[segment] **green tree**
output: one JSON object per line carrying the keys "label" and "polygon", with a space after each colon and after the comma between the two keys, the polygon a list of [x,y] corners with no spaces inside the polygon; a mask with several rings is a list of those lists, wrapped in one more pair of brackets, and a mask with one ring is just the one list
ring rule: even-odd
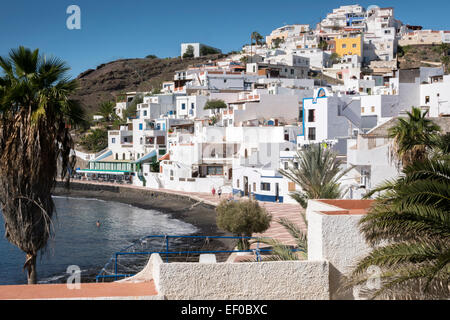
{"label": "green tree", "polygon": [[428,111],[424,113],[418,108],[413,107],[411,112],[407,112],[407,117],[406,119],[399,117],[395,126],[389,129],[389,137],[394,140],[394,153],[400,160],[403,166],[406,166],[416,161],[421,161],[425,159],[429,150],[433,144],[433,136],[440,131],[440,127],[430,120],[426,118]]}
{"label": "green tree", "polygon": [[448,67],[450,63],[450,58],[447,54],[446,56],[443,56],[439,59],[441,59],[441,62],[444,68],[444,73],[448,73]]}
{"label": "green tree", "polygon": [[104,101],[106,102],[102,102],[99,107],[99,112],[101,116],[103,116],[104,121],[109,122],[110,122],[116,119],[117,117],[116,113],[115,112],[115,106],[114,102],[110,101]]}
{"label": "green tree", "polygon": [[367,275],[367,269],[371,266],[378,266],[381,270],[381,288],[374,290],[365,289],[367,295],[372,298],[381,297],[389,299],[446,299],[450,296],[449,291],[450,259],[450,214],[449,210],[450,190],[450,170],[449,161],[435,158],[412,163],[403,169],[403,175],[394,181],[388,182],[370,192],[367,197],[378,194],[374,204],[368,214],[360,220],[360,228],[368,243],[374,246],[374,250],[360,261],[347,280],[347,287],[364,284],[371,275]]}
{"label": "green tree", "polygon": [[333,52],[330,56],[330,60],[331,64],[336,64],[340,62],[340,58],[339,54],[338,54],[334,52],[334,54]]}
{"label": "green tree", "polygon": [[[222,229],[232,233],[240,237],[251,237],[253,233],[260,233],[265,231],[269,228],[272,217],[266,210],[267,209],[260,207],[257,201],[250,200],[244,201],[229,201],[225,200],[220,203],[216,209],[217,213],[217,226]],[[238,248],[241,250],[249,250],[250,244],[249,239],[241,238],[238,243]]]}
{"label": "green tree", "polygon": [[202,46],[200,49],[200,55],[203,56],[214,54],[219,54],[220,52],[220,51],[214,48],[206,46]]}
{"label": "green tree", "polygon": [[123,113],[123,117],[124,119],[131,118],[135,117],[137,112],[137,105],[143,102],[143,98],[142,95],[136,95],[133,100],[124,111]]}
{"label": "green tree", "polygon": [[[286,218],[281,218],[276,221],[285,228],[287,232],[291,235],[295,242],[295,248],[292,248],[278,240],[270,238],[260,238],[253,242],[258,242],[266,244],[270,246],[272,250],[269,258],[264,258],[263,261],[280,261],[299,260],[306,259],[308,250],[307,243],[307,231]],[[303,220],[307,226],[306,218],[304,212],[302,212]]]}
{"label": "green tree", "polygon": [[215,110],[215,112],[218,110],[222,109],[227,108],[227,104],[222,100],[218,99],[212,99],[207,101],[204,107],[204,110]]}
{"label": "green tree", "polygon": [[284,38],[276,38],[272,40],[272,47],[275,48],[279,48],[281,43],[284,43],[285,39],[284,41]]}
{"label": "green tree", "polygon": [[95,129],[91,131],[91,132],[80,139],[80,144],[89,152],[96,153],[105,149],[108,145],[108,133],[106,129]]}
{"label": "green tree", "polygon": [[58,172],[57,162],[60,160],[61,178],[68,178],[67,173],[74,165],[73,157],[69,156],[74,145],[70,132],[71,127],[83,121],[84,114],[80,106],[69,97],[77,90],[77,81],[68,79],[67,72],[70,68],[58,58],[41,56],[38,49],[33,51],[22,46],[9,52],[9,57],[0,57],[0,67],[3,71],[0,80],[0,187],[1,208],[5,223],[5,237],[13,244],[26,253],[24,268],[27,272],[28,284],[35,284],[37,280],[36,259],[38,252],[46,247],[48,239],[54,233],[51,224],[55,207],[52,198],[52,192]]}
{"label": "green tree", "polygon": [[253,46],[253,42],[254,40],[256,45],[260,45],[264,43],[263,42],[262,40],[264,39],[262,35],[256,31],[254,31],[253,33],[252,31],[251,38],[251,42]]}
{"label": "green tree", "polygon": [[318,48],[319,48],[324,51],[326,51],[328,48],[328,43],[326,41],[322,40],[321,40],[318,46]]}
{"label": "green tree", "polygon": [[[337,158],[337,154],[330,150],[325,148],[320,144],[314,144],[307,149],[298,151],[288,170],[279,169],[280,174],[294,182],[301,187],[302,191],[291,192],[290,196],[294,198],[303,208],[307,208],[307,203],[309,199],[337,199],[343,197],[343,192],[338,181],[341,178],[354,167],[350,167],[344,170],[341,169],[342,161]],[[293,164],[298,163],[298,165]]]}
{"label": "green tree", "polygon": [[193,58],[194,56],[194,47],[192,45],[188,45],[186,50],[184,54],[183,53],[183,58]]}

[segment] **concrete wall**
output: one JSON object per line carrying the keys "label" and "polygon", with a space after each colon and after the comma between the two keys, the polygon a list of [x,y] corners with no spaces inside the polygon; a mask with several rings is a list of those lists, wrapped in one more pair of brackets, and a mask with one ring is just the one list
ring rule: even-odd
{"label": "concrete wall", "polygon": [[328,277],[329,267],[327,261],[291,261],[248,263],[164,263],[159,256],[150,259],[149,264],[151,263],[153,269],[152,276],[159,294],[170,300],[174,299],[179,300],[187,299],[198,300],[223,300],[227,299],[244,300],[320,300],[329,299],[329,292]]}
{"label": "concrete wall", "polygon": [[308,261],[327,260],[330,264],[329,282],[331,299],[353,299],[352,293],[340,291],[342,276],[351,271],[354,264],[371,250],[369,246],[360,232],[358,223],[363,215],[356,214],[348,215],[341,214],[333,215],[324,214],[319,211],[339,211],[343,209],[326,205],[318,201],[313,201],[309,200],[306,215],[308,223]]}

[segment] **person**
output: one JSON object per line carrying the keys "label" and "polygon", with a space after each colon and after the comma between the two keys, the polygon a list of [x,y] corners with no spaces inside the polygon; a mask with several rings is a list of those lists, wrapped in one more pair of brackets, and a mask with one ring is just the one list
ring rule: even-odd
{"label": "person", "polygon": [[221,197],[222,191],[222,190],[220,187],[217,192],[220,200]]}
{"label": "person", "polygon": [[216,191],[214,187],[213,186],[211,193],[212,191],[212,195],[215,196]]}
{"label": "person", "polygon": [[97,220],[96,224],[99,229],[100,226],[100,222],[98,221]]}

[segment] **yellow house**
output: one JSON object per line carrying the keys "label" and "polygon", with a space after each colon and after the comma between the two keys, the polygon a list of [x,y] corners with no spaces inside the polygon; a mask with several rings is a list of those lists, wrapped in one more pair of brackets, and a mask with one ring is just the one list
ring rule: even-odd
{"label": "yellow house", "polygon": [[357,55],[361,57],[363,56],[363,36],[360,34],[356,35],[345,35],[341,37],[335,39],[336,43],[336,53],[341,57],[345,55]]}

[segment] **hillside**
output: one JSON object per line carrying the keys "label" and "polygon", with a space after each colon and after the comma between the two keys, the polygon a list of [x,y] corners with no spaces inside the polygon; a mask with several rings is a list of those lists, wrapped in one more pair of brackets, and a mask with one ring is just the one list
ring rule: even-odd
{"label": "hillside", "polygon": [[400,47],[404,51],[403,56],[399,51],[399,56],[398,60],[400,69],[407,69],[421,67],[434,67],[441,66],[441,61],[442,53],[440,49],[439,45],[416,45],[414,46],[410,46]]}
{"label": "hillside", "polygon": [[184,69],[191,65],[205,63],[211,60],[216,60],[224,55],[210,55],[205,57],[184,59],[178,58],[168,58],[164,59],[156,58],[130,59],[123,59],[110,62],[99,66],[95,69],[90,69],[80,74],[77,78],[81,87],[73,98],[78,99],[83,105],[88,115],[91,115],[97,111],[100,102],[108,100],[113,100],[115,95],[129,91],[150,91],[154,88],[159,88],[163,81],[173,80],[174,72],[180,70]]}

